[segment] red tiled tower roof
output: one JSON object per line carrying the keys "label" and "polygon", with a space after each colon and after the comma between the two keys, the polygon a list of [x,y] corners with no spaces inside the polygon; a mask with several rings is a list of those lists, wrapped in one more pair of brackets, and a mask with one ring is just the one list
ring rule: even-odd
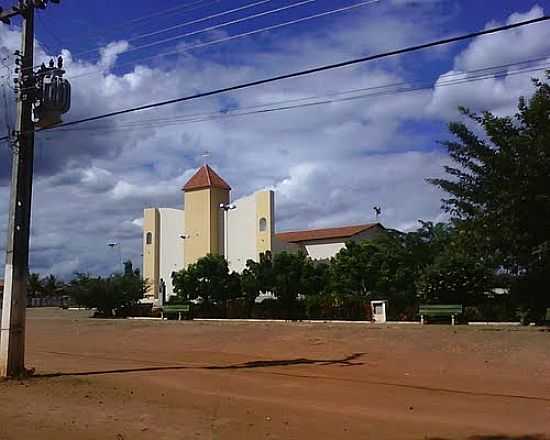
{"label": "red tiled tower roof", "polygon": [[205,164],[192,176],[184,186],[182,190],[187,191],[200,189],[207,188],[217,188],[224,189],[230,191],[231,187],[212,169],[209,165]]}

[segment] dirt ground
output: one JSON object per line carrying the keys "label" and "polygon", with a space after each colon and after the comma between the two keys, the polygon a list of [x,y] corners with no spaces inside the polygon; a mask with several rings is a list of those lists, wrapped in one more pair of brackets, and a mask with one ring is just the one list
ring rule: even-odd
{"label": "dirt ground", "polygon": [[0,440],[32,440],[235,439],[470,439],[550,439],[550,330],[538,328],[476,328],[465,326],[401,326],[277,323],[230,323],[159,321],[113,321],[88,319],[84,312],[47,309],[28,311],[28,366],[36,367],[36,376],[30,380],[0,382]]}

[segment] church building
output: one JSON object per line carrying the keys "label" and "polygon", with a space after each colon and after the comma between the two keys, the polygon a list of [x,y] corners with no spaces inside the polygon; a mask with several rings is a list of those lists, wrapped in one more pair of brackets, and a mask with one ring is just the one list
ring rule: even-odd
{"label": "church building", "polygon": [[144,210],[144,231],[143,268],[144,278],[149,280],[151,287],[149,294],[151,300],[157,299],[160,287],[165,285],[166,297],[173,295],[171,274],[182,269],[208,254],[224,255],[231,270],[241,272],[249,259],[258,261],[261,253],[301,250],[314,259],[329,259],[345,246],[345,241],[369,239],[383,231],[382,225],[378,223],[323,229],[275,233],[275,193],[271,190],[262,190],[232,202],[230,196],[231,186],[208,165],[203,165],[183,187],[184,209],[166,208],[149,208]]}

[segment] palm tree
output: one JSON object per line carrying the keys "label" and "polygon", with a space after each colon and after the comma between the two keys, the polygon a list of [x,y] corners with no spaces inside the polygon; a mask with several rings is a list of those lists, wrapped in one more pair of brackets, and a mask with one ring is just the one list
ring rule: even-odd
{"label": "palm tree", "polygon": [[49,297],[54,297],[59,295],[64,285],[64,283],[56,278],[54,274],[50,274],[50,275],[42,280],[44,296]]}
{"label": "palm tree", "polygon": [[41,279],[39,274],[35,273],[30,273],[28,279],[27,283],[28,287],[28,296],[32,298],[33,297],[37,297],[42,295],[44,289],[43,282]]}

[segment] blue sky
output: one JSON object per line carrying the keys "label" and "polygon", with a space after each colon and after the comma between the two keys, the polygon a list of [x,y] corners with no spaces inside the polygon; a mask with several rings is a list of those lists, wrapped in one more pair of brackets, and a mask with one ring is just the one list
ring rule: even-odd
{"label": "blue sky", "polygon": [[[202,152],[210,151],[209,162],[232,186],[234,199],[266,187],[276,190],[277,230],[364,223],[374,220],[373,206],[383,206],[382,223],[408,231],[416,227],[418,219],[445,221],[439,205],[442,194],[424,179],[441,175],[448,158],[437,142],[448,138],[447,123],[460,117],[456,106],[463,105],[477,111],[491,110],[499,114],[512,114],[519,96],[533,93],[529,77],[542,75],[541,71],[519,74],[515,65],[500,70],[501,76],[472,82],[478,69],[536,59],[539,67],[550,65],[550,26],[544,22],[527,28],[312,76],[89,124],[70,131],[37,135],[31,264],[33,270],[68,277],[77,270],[104,274],[116,269],[119,256],[105,245],[112,240],[122,243],[124,257],[140,262],[143,208],[148,207],[181,207],[181,187],[203,161]],[[185,26],[181,24],[251,4],[257,0],[116,1],[98,0],[90,1],[65,0],[38,13],[36,63],[62,52],[73,88],[73,105],[67,121],[356,57],[376,53],[542,15],[550,8],[546,1],[501,1],[387,0],[241,38],[240,34],[356,4],[361,0],[313,0],[301,6],[181,38],[185,34],[297,3],[301,0],[271,0],[244,10]],[[350,97],[361,93],[348,91],[396,84],[425,88],[412,93],[396,93],[395,87],[383,89],[388,94],[280,112],[225,118],[213,117],[218,112],[273,107],[277,103],[346,92]],[[3,146],[0,150],[0,253],[5,239],[10,166],[8,149]],[[0,56],[7,57],[19,44],[18,24],[0,27]],[[184,4],[195,4],[195,10],[162,13]],[[13,122],[13,109],[0,106],[2,116]],[[3,69],[4,90],[13,98]],[[151,59],[153,55],[169,52],[164,57]],[[176,26],[168,32],[157,31]]]}

